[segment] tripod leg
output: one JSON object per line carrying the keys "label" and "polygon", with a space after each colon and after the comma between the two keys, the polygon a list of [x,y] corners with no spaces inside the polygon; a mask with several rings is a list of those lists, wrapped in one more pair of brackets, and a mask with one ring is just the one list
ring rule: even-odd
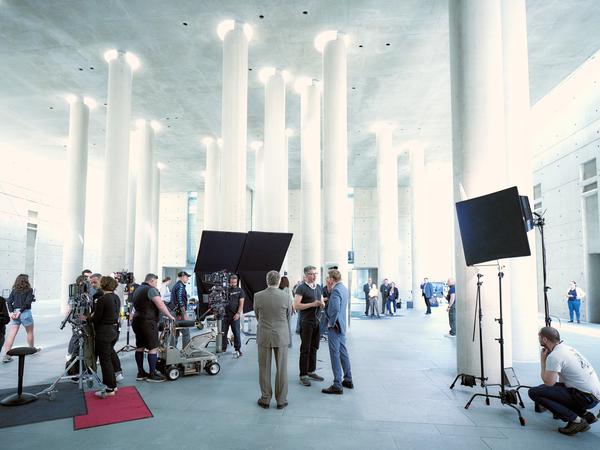
{"label": "tripod leg", "polygon": [[516,393],[519,401],[519,406],[521,406],[521,408],[525,408],[523,401],[518,389],[516,389]]}
{"label": "tripod leg", "polygon": [[457,381],[463,374],[458,374],[460,375],[457,375],[450,387],[450,389],[453,389]]}
{"label": "tripod leg", "polygon": [[489,395],[488,387],[487,385],[483,386],[485,387],[486,405],[489,406],[490,406],[490,402]]}
{"label": "tripod leg", "polygon": [[508,406],[509,406],[514,409],[517,413],[518,414],[519,422],[522,425],[520,426],[524,426],[526,425],[526,421],[523,417],[520,411],[517,407],[513,405],[508,403],[503,403]]}

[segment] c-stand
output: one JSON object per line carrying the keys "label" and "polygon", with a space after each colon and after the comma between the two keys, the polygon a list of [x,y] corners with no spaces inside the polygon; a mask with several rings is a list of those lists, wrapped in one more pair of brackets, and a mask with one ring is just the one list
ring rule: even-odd
{"label": "c-stand", "polygon": [[127,324],[126,339],[126,344],[122,348],[117,351],[117,353],[135,351],[136,347],[130,344],[130,332],[131,328],[130,313],[130,309],[129,296],[131,288],[131,284],[127,284],[124,289],[124,305],[123,303],[124,312]]}
{"label": "c-stand", "polygon": [[544,233],[545,219],[542,214],[534,213],[535,219],[533,223],[535,227],[539,228],[540,233],[542,254],[543,290],[544,296],[545,320],[545,325],[550,328],[552,320],[550,316],[549,308],[549,304],[547,292],[551,289],[547,284],[546,257],[546,253]]}

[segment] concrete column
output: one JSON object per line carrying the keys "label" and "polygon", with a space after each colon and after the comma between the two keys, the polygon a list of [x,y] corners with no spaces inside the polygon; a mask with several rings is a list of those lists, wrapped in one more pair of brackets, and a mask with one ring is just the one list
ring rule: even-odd
{"label": "concrete column", "polygon": [[113,272],[123,269],[126,262],[127,212],[128,205],[126,200],[129,183],[129,148],[131,107],[132,72],[137,66],[137,59],[133,54],[114,50],[110,50],[105,54],[105,58],[109,65],[107,111],[105,155],[104,195],[102,214],[103,222],[101,248],[100,271],[104,274]]}
{"label": "concrete column", "polygon": [[253,205],[254,215],[253,230],[258,231],[263,231],[264,217],[264,146],[262,142],[257,141],[253,143],[253,149],[255,152],[255,181]]}
{"label": "concrete column", "polygon": [[248,83],[248,43],[251,37],[251,29],[248,24],[243,24],[232,21],[225,21],[219,27],[218,32],[223,42],[223,67],[221,135],[223,142],[222,159],[227,162],[221,167],[221,180],[228,180],[221,185],[221,204],[219,226],[220,230],[246,232],[246,155]]}
{"label": "concrete column", "polygon": [[321,130],[320,126],[321,114],[321,97],[320,86],[316,80],[308,81],[304,84],[296,84],[297,90],[301,97],[301,118],[300,122],[301,130],[300,136],[301,140],[301,201],[302,221],[301,225],[302,267],[309,265],[315,265],[319,273],[322,262],[321,213]]}
{"label": "concrete column", "polygon": [[[528,196],[533,207],[533,165],[532,146],[529,132],[530,116],[529,78],[527,41],[526,7],[525,0],[503,0],[502,5],[502,26],[504,65],[506,146],[509,185],[517,185],[520,195]],[[538,325],[538,282],[537,277],[535,232],[528,233],[532,257],[511,259],[508,265],[512,298],[519,299],[519,307],[512,309],[513,357],[515,361],[534,362],[539,361],[539,345],[537,337]]]}
{"label": "concrete column", "polygon": [[138,158],[136,162],[138,169],[137,184],[135,234],[134,261],[133,271],[138,282],[148,273],[154,269],[152,250],[154,235],[153,221],[154,215],[153,211],[155,199],[154,194],[154,181],[156,166],[156,160],[153,149],[154,131],[148,121],[142,120],[138,122]]}
{"label": "concrete column", "polygon": [[[453,129],[453,159],[454,197],[455,201],[487,194],[507,187],[504,115],[503,60],[501,12],[501,2],[494,0],[456,0],[449,3],[451,79],[451,90]],[[466,268],[458,225],[455,222],[455,254],[457,309],[457,368],[459,373],[480,374],[478,338],[472,343],[472,326],[475,309],[477,271],[484,275],[482,288],[484,364],[489,383],[500,383],[500,360],[499,345],[494,339],[499,337],[499,328],[494,319],[498,317],[498,273],[495,267]],[[510,287],[506,281],[503,285],[504,291],[505,365],[512,366],[512,345],[510,331]]]}
{"label": "concrete column", "polygon": [[206,147],[206,174],[204,180],[204,230],[219,230],[220,183],[221,158],[219,146],[214,138],[208,137],[202,141]]}
{"label": "concrete column", "polygon": [[420,286],[424,277],[429,277],[426,257],[428,255],[427,246],[427,205],[425,195],[424,146],[419,142],[413,141],[408,144],[410,175],[411,209],[411,248],[412,298],[415,309],[421,310],[425,310],[425,306],[421,292]]}
{"label": "concrete column", "polygon": [[126,261],[124,269],[132,271],[134,267],[136,228],[135,230],[136,216],[137,177],[138,167],[138,163],[139,133],[137,129],[130,131],[129,174],[127,221]]}
{"label": "concrete column", "polygon": [[393,126],[382,123],[374,126],[373,130],[376,134],[377,156],[377,177],[378,227],[378,268],[379,282],[386,278],[397,283],[399,275],[399,251],[398,194],[397,155],[392,147],[392,136]]}
{"label": "concrete column", "polygon": [[90,101],[79,96],[70,96],[66,99],[70,103],[69,114],[69,132],[66,167],[67,166],[65,222],[62,263],[62,277],[61,312],[65,313],[68,308],[68,285],[75,282],[76,277],[80,274],[83,267],[84,237],[85,225],[88,143],[89,115],[89,107]]}
{"label": "concrete column", "polygon": [[262,196],[263,204],[263,212],[262,231],[287,232],[287,194],[287,153],[285,119],[285,95],[286,83],[283,71],[266,68],[260,71],[261,80],[265,85],[264,141],[263,153],[264,157],[264,166],[263,181],[264,191]]}
{"label": "concrete column", "polygon": [[152,210],[152,230],[151,263],[151,271],[156,274],[161,278],[162,276],[162,268],[159,261],[159,238],[160,200],[160,180],[161,172],[159,168],[155,165],[153,170],[154,174],[152,182],[153,205]]}
{"label": "concrete column", "polygon": [[336,263],[345,276],[347,272],[347,253],[350,243],[351,220],[347,200],[348,195],[347,158],[347,58],[346,51],[348,38],[345,34],[335,31],[321,33],[315,40],[315,46],[323,52],[323,169],[326,174],[323,180],[324,214],[324,261],[326,265]]}

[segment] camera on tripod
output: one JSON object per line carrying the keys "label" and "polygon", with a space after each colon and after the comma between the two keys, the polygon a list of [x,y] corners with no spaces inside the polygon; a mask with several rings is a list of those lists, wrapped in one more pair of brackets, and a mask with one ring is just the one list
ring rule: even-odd
{"label": "camera on tripod", "polygon": [[75,328],[79,328],[86,322],[86,318],[91,315],[93,307],[93,300],[89,294],[91,287],[90,283],[86,280],[79,283],[74,283],[69,285],[69,302],[69,312],[60,325],[62,331],[68,322]]}
{"label": "camera on tripod", "polygon": [[134,276],[133,272],[130,272],[125,269],[121,270],[123,271],[113,272],[114,277],[119,284],[121,284],[130,285],[134,283]]}
{"label": "camera on tripod", "polygon": [[222,318],[225,314],[225,308],[229,300],[228,284],[229,278],[232,274],[225,270],[204,275],[203,279],[204,283],[213,285],[210,289],[208,296],[209,310],[212,310],[217,317]]}

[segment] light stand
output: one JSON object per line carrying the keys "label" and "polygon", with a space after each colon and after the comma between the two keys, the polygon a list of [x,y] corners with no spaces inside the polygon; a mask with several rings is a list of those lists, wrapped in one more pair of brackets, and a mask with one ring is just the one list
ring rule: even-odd
{"label": "light stand", "polygon": [[136,347],[130,344],[130,333],[131,329],[130,312],[130,305],[128,301],[131,285],[127,284],[124,290],[124,310],[126,318],[127,323],[126,340],[126,344],[120,349],[116,353],[135,351]]}
{"label": "light stand", "polygon": [[545,217],[544,219],[543,214],[533,213],[535,219],[533,223],[535,227],[539,229],[540,232],[542,255],[543,291],[544,295],[545,323],[547,327],[551,326],[552,318],[551,320],[549,309],[548,292],[551,288],[547,284],[546,256],[545,240],[544,235]]}

